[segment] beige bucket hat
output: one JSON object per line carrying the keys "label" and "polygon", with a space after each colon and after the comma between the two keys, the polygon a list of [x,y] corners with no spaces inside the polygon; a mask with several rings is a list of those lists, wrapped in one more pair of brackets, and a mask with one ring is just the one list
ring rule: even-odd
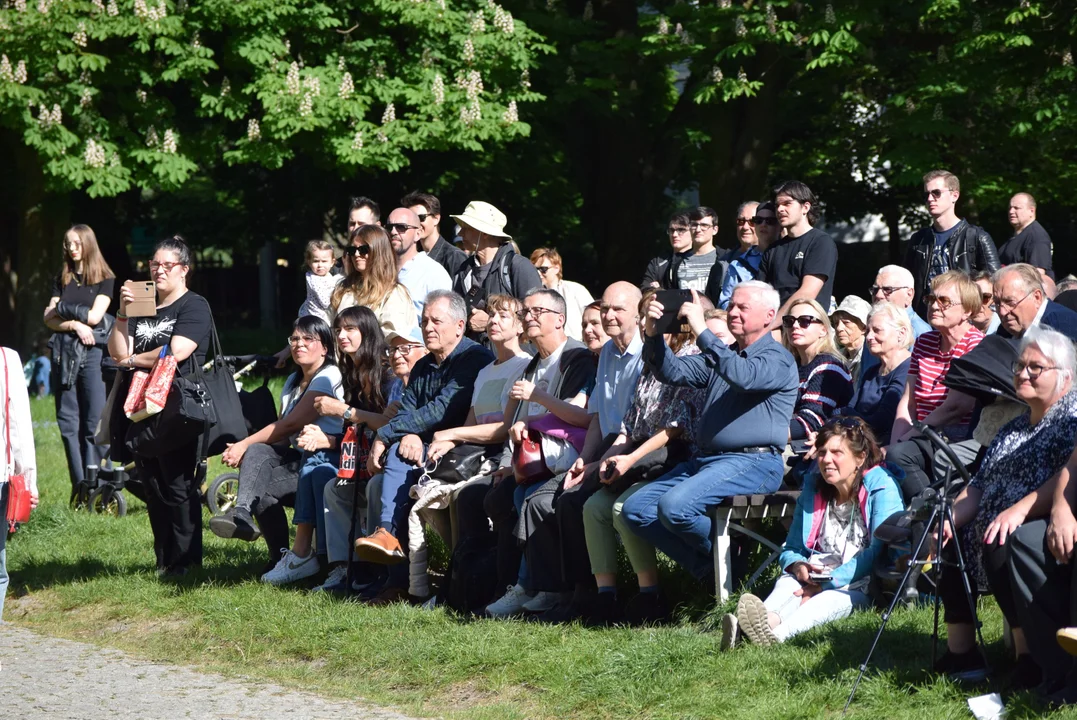
{"label": "beige bucket hat", "polygon": [[511,239],[511,235],[504,232],[504,228],[507,223],[507,219],[505,215],[491,204],[481,201],[472,201],[467,206],[463,214],[449,216],[459,223],[472,228],[487,235]]}

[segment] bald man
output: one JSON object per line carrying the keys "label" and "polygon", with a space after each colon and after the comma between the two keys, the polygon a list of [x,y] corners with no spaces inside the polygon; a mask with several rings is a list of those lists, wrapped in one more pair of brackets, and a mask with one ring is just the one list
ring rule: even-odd
{"label": "bald man", "polygon": [[521,511],[526,527],[533,529],[525,548],[533,588],[541,593],[559,593],[558,604],[539,618],[551,622],[566,622],[579,618],[588,619],[595,604],[592,575],[586,548],[583,517],[583,505],[601,486],[598,471],[603,460],[626,451],[627,445],[614,446],[622,425],[623,418],[634,396],[643,367],[639,307],[642,296],[640,289],[628,282],[616,282],[607,288],[601,298],[602,325],[610,339],[600,352],[595,387],[588,400],[588,410],[591,416],[582,452],[566,474],[558,476],[530,491]]}
{"label": "bald man", "polygon": [[1026,263],[1040,270],[1041,277],[1053,279],[1051,239],[1045,229],[1036,221],[1036,201],[1030,193],[1021,192],[1014,195],[1010,201],[1008,215],[1009,222],[1014,231],[1014,236],[999,249],[999,259],[1003,266],[1021,263]]}
{"label": "bald man", "polygon": [[424,302],[429,293],[436,290],[452,290],[452,281],[443,266],[423,252],[419,243],[419,234],[421,224],[416,213],[410,209],[401,207],[393,210],[385,224],[385,229],[389,235],[390,243],[396,255],[397,281],[406,287],[416,308],[417,321],[420,325]]}

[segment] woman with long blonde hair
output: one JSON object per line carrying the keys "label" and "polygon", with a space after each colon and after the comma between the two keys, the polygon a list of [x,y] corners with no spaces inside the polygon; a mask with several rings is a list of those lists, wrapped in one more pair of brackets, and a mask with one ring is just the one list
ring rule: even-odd
{"label": "woman with long blonde hair", "polygon": [[377,225],[361,225],[352,232],[349,246],[344,250],[345,267],[348,272],[345,278],[337,287],[331,299],[331,312],[334,316],[345,308],[357,305],[371,308],[384,331],[394,330],[404,334],[418,323],[414,305],[406,288],[397,281],[396,257],[385,230]]}
{"label": "woman with long blonde hair", "polygon": [[101,365],[113,319],[107,312],[113,296],[115,275],[101,254],[93,231],[88,225],[76,224],[66,232],[63,240],[64,262],[54,282],[50,301],[44,312],[44,323],[55,333],[50,342],[53,372],[51,385],[54,390],[57,421],[67,460],[73,496],[84,479],[85,465],[99,463],[101,453],[93,441],[100,416],[105,404],[106,394]]}

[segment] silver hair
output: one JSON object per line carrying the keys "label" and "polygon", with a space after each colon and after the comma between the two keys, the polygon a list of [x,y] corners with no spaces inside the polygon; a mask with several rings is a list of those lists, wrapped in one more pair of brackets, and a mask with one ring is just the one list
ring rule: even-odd
{"label": "silver hair", "polygon": [[885,318],[891,325],[897,329],[905,328],[906,333],[906,340],[905,349],[911,349],[915,341],[915,335],[909,318],[906,310],[889,301],[880,301],[873,306],[867,318],[869,325],[873,317],[878,315]]}
{"label": "silver hair", "polygon": [[992,277],[992,285],[1001,285],[1008,274],[1016,274],[1020,278],[1022,291],[1028,293],[1038,290],[1042,293],[1045,293],[1041,276],[1038,269],[1031,265],[1026,263],[1016,263],[1001,268],[994,273]]}
{"label": "silver hair", "polygon": [[560,293],[555,290],[539,286],[531,288],[525,295],[525,298],[535,295],[541,295],[550,298],[554,305],[554,310],[567,318],[567,307],[565,299]]}
{"label": "silver hair", "polygon": [[757,205],[762,204],[758,201],[745,201],[740,204],[737,209],[736,213],[737,217],[739,217],[744,208],[749,205]]}
{"label": "silver hair", "polygon": [[750,280],[736,284],[733,289],[733,293],[740,289],[749,289],[755,291],[757,295],[761,298],[766,309],[770,309],[776,312],[780,309],[781,305],[780,294],[771,285],[765,282],[757,280]]}
{"label": "silver hair", "polygon": [[425,300],[427,305],[444,299],[448,305],[449,313],[453,320],[459,322],[467,322],[467,306],[463,297],[457,293],[449,290],[438,289],[428,293]]}
{"label": "silver hair", "polygon": [[1019,356],[1028,348],[1033,346],[1058,368],[1056,380],[1056,392],[1061,390],[1067,380],[1072,380],[1077,370],[1077,349],[1072,341],[1065,335],[1055,330],[1040,326],[1033,326],[1024,333],[1019,348]]}
{"label": "silver hair", "polygon": [[909,288],[913,288],[915,284],[911,271],[904,267],[899,265],[887,265],[878,270],[876,277],[883,274],[893,275],[899,278],[901,283]]}

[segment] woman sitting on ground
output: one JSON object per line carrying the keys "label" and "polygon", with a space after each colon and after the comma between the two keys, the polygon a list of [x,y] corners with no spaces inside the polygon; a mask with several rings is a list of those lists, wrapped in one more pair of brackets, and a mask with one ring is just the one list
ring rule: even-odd
{"label": "woman sitting on ground", "polygon": [[330,306],[333,315],[351,306],[366,306],[372,310],[386,334],[391,328],[399,332],[405,332],[418,324],[415,308],[407,289],[397,281],[396,257],[386,232],[381,226],[371,224],[358,226],[352,233],[349,246],[344,249],[345,269],[349,271],[342,282],[338,284],[331,297]]}
{"label": "woman sitting on ground", "polygon": [[860,417],[867,422],[881,445],[889,444],[891,431],[904,390],[911,359],[910,349],[914,340],[913,331],[906,312],[894,304],[884,301],[875,305],[867,319],[867,334],[865,344],[874,360],[863,370],[855,392],[849,404],[837,411],[836,415]]}
{"label": "woman sitting on ground", "polygon": [[[314,401],[321,396],[343,398],[341,373],[335,362],[335,347],[329,326],[317,316],[305,316],[295,321],[289,341],[292,359],[299,368],[288,377],[282,389],[280,419],[241,441],[228,446],[222,456],[224,464],[239,469],[239,487],[236,505],[225,513],[213,517],[209,522],[210,530],[220,537],[254,541],[261,533],[268,547],[271,565],[267,573],[286,556],[289,545],[289,531],[282,503],[290,501],[296,493],[299,476],[309,464],[309,469],[330,459],[320,454],[305,457],[296,444],[298,434],[307,424],[316,422],[328,435],[341,433],[340,419],[331,417],[319,418]],[[254,526],[252,514],[258,517],[258,528]]]}
{"label": "woman sitting on ground", "polygon": [[601,301],[595,301],[586,306],[582,313],[582,342],[597,356],[609,339],[603,327],[601,319]]}
{"label": "woman sitting on ground", "polygon": [[800,383],[797,400],[790,424],[790,441],[803,441],[820,428],[836,409],[847,405],[853,394],[852,380],[840,352],[833,343],[830,318],[815,300],[805,299],[794,303],[782,320],[785,345],[796,358],[799,372]]}
{"label": "woman sitting on ground", "polygon": [[[1025,593],[1027,579],[1013,575],[1018,551],[1007,536],[1020,532],[1020,545],[1031,547],[1043,557],[1047,522],[1058,474],[1071,454],[1077,432],[1077,392],[1072,391],[1077,362],[1073,343],[1059,332],[1034,326],[1022,338],[1019,359],[1014,365],[1014,387],[1029,410],[1003,427],[989,447],[976,475],[954,502],[954,519],[961,533],[962,551],[970,571],[973,593],[986,581],[1012,631],[1017,664],[1011,683],[1017,689],[1032,687],[1040,682],[1040,669],[1030,654],[1022,628],[1023,605],[1035,601]],[[948,652],[936,662],[936,672],[951,673],[982,669],[985,664],[975,646],[973,618],[959,574],[952,572],[941,575],[939,592],[945,607]],[[953,558],[950,527],[943,531],[944,556]]]}
{"label": "woman sitting on ground", "polygon": [[736,615],[725,615],[722,624],[722,649],[727,649],[737,642],[738,630],[759,646],[777,644],[812,628],[847,616],[856,608],[870,604],[867,588],[874,562],[885,545],[873,533],[884,520],[903,509],[901,494],[891,468],[883,464],[883,454],[868,425],[858,417],[831,419],[815,437],[816,469],[806,475],[791,527],[779,561],[784,570],[766,601],[748,592],[739,599]]}

